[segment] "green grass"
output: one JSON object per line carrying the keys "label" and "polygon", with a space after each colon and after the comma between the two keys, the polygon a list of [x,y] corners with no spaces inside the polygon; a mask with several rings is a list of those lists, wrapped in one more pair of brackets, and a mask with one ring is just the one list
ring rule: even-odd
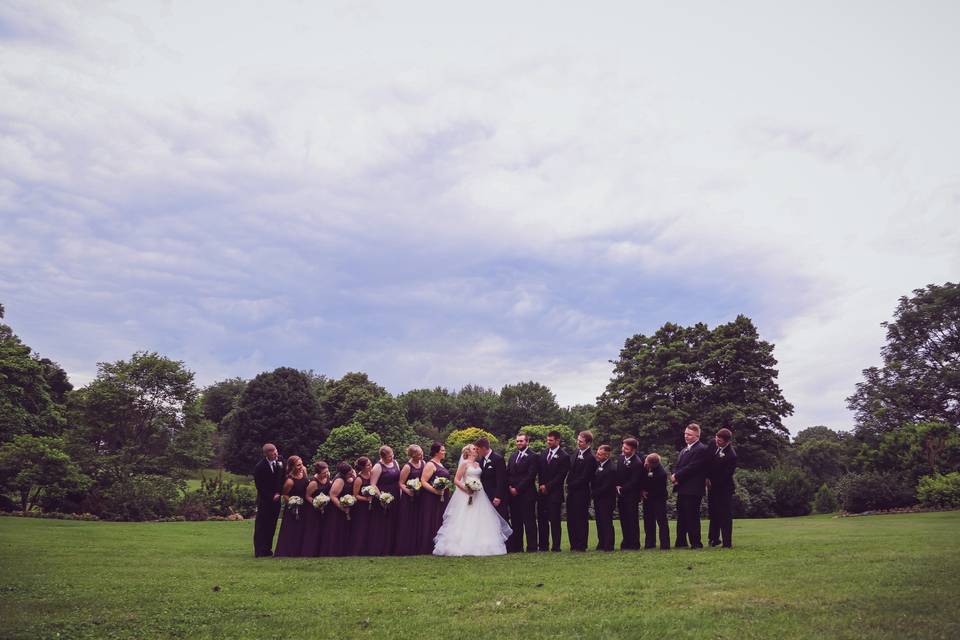
{"label": "green grass", "polygon": [[235,474],[219,469],[202,469],[194,473],[193,477],[186,479],[186,487],[187,491],[195,491],[199,489],[201,485],[201,477],[212,478],[222,474],[223,480],[232,482],[239,485],[253,487],[254,485],[252,476]]}
{"label": "green grass", "polygon": [[152,523],[112,523],[0,518],[0,636],[14,638],[248,637],[253,638],[517,638],[778,638],[960,638],[960,511],[850,518],[813,517],[735,522],[735,549],[517,555],[485,559],[430,558],[254,559],[251,552],[252,522]]}

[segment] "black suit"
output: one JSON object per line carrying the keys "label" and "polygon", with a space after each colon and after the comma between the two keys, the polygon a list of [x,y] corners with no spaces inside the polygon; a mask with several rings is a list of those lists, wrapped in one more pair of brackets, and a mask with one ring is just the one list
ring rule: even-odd
{"label": "black suit", "polygon": [[700,521],[700,508],[705,489],[706,474],[711,460],[710,449],[698,440],[691,446],[680,451],[674,472],[677,482],[673,489],[677,494],[677,547],[686,547],[689,538],[689,546],[693,548],[702,548]]}
{"label": "black suit", "polygon": [[546,486],[546,493],[540,492],[538,486],[537,503],[538,531],[538,547],[540,551],[545,551],[549,548],[553,551],[560,551],[562,535],[561,530],[561,513],[564,500],[564,484],[571,465],[570,457],[562,448],[558,448],[557,453],[551,458],[549,449],[540,454],[538,461],[538,484]]}
{"label": "black suit", "polygon": [[257,508],[254,532],[254,543],[255,557],[268,556],[272,555],[273,538],[275,533],[281,506],[279,500],[274,501],[273,496],[281,493],[285,478],[283,464],[280,460],[275,461],[275,469],[271,471],[271,465],[264,457],[256,465],[253,472],[257,495]]}
{"label": "black suit", "polygon": [[627,550],[640,549],[639,505],[643,483],[643,460],[635,454],[628,459],[622,453],[618,458],[616,470],[616,483],[621,489],[618,499],[618,508],[622,535],[621,550]]}
{"label": "black suit", "polygon": [[597,462],[591,485],[591,492],[593,497],[594,511],[598,537],[597,550],[614,551],[615,537],[613,523],[613,512],[616,501],[616,469],[611,459],[607,459],[604,463]]}
{"label": "black suit", "polygon": [[506,468],[503,456],[491,450],[481,462],[481,482],[487,495],[491,502],[496,498],[500,500],[500,505],[495,507],[499,514],[506,520],[509,516],[507,501],[508,497]]}
{"label": "black suit", "polygon": [[666,504],[668,495],[667,485],[669,476],[663,466],[659,464],[651,469],[642,469],[646,478],[644,485],[645,495],[643,502],[644,540],[644,548],[655,548],[657,540],[657,530],[659,527],[659,540],[661,549],[670,549],[669,529]]}
{"label": "black suit", "polygon": [[536,479],[538,464],[538,455],[527,447],[523,452],[517,451],[512,454],[507,465],[507,478],[508,490],[515,489],[517,495],[510,493],[509,502],[510,520],[513,533],[507,542],[507,550],[511,552],[523,551],[524,530],[526,531],[527,551],[537,551],[538,543],[536,513],[535,509],[537,492]]}
{"label": "black suit", "polygon": [[583,450],[575,450],[571,457],[571,466],[567,481],[567,527],[571,550],[576,551],[586,551],[587,547],[589,531],[589,509],[591,494],[590,489],[597,463],[592,450],[588,448]]}
{"label": "black suit", "polygon": [[734,475],[737,465],[737,455],[733,446],[729,444],[721,450],[714,448],[707,476],[710,482],[710,488],[708,494],[709,524],[708,541],[714,546],[722,543],[724,547],[732,547],[732,514],[731,503],[735,487],[734,480]]}

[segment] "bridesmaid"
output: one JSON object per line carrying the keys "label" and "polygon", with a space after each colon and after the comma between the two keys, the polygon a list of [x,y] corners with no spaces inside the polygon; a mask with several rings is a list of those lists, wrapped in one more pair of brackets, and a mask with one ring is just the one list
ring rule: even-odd
{"label": "bridesmaid", "polygon": [[377,489],[378,493],[391,493],[394,497],[394,503],[387,507],[381,506],[379,498],[374,505],[367,542],[368,555],[383,556],[392,554],[396,527],[397,503],[400,493],[399,481],[400,475],[399,466],[394,458],[394,452],[390,446],[382,446],[379,451],[380,460],[373,468],[371,475],[371,482]]}
{"label": "bridesmaid", "polygon": [[372,498],[362,493],[364,488],[371,485],[372,463],[368,457],[364,456],[358,458],[355,464],[356,475],[352,487],[352,492],[357,501],[352,513],[352,538],[350,546],[350,555],[359,556],[369,555],[368,543],[375,506],[373,502],[377,498]]}
{"label": "bridesmaid", "polygon": [[423,458],[423,451],[420,446],[413,444],[408,446],[406,452],[409,459],[403,466],[400,472],[399,487],[401,494],[398,502],[395,506],[397,510],[396,517],[396,533],[394,551],[394,555],[413,555],[417,553],[420,520],[420,508],[422,491],[415,491],[406,485],[408,481],[420,479],[425,465]]}
{"label": "bridesmaid", "polygon": [[308,506],[305,502],[305,491],[308,483],[307,471],[300,457],[295,455],[288,458],[286,468],[287,476],[282,489],[281,500],[285,501],[294,496],[301,498],[305,503],[297,507],[292,507],[288,504],[284,510],[283,517],[274,555],[278,557],[300,557],[306,520],[305,513]]}
{"label": "bridesmaid", "polygon": [[352,466],[346,462],[340,462],[337,466],[337,475],[331,484],[329,495],[331,500],[327,507],[327,512],[323,518],[323,527],[319,552],[319,556],[345,556],[350,555],[350,549],[351,519],[348,519],[348,511],[352,511],[340,503],[340,496],[352,495],[352,488],[355,475]]}
{"label": "bridesmaid", "polygon": [[305,521],[303,541],[301,551],[302,557],[315,557],[319,556],[321,538],[327,507],[332,511],[334,507],[328,503],[322,512],[313,507],[313,501],[316,496],[321,493],[329,495],[331,485],[329,468],[326,462],[316,461],[313,465],[314,474],[307,485],[305,493],[305,504],[301,514]]}
{"label": "bridesmaid", "polygon": [[425,464],[421,479],[422,484],[421,495],[418,499],[422,501],[419,510],[420,524],[418,532],[417,554],[431,554],[434,547],[434,538],[442,523],[443,515],[450,498],[449,490],[439,491],[433,487],[432,483],[437,477],[450,478],[450,472],[444,467],[443,462],[446,453],[443,443],[435,442],[430,449],[430,460]]}

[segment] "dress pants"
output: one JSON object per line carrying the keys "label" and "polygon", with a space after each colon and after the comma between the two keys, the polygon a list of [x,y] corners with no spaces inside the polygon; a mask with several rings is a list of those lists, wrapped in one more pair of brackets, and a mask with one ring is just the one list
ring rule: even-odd
{"label": "dress pants", "polygon": [[732,547],[732,492],[717,492],[711,491],[708,495],[709,525],[708,540],[711,545],[721,544],[725,547]]}
{"label": "dress pants", "polygon": [[561,521],[562,501],[543,497],[537,499],[538,541],[539,552],[549,550],[560,551],[562,535],[561,530]]}
{"label": "dress pants", "polygon": [[680,547],[686,547],[689,538],[689,546],[693,548],[702,548],[700,521],[700,508],[703,496],[693,495],[677,494],[677,538],[675,546]]}

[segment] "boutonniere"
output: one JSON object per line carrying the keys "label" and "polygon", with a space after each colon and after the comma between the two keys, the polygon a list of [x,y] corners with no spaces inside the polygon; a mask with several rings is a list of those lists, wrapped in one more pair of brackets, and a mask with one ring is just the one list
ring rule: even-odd
{"label": "boutonniere", "polygon": [[648,477],[653,477],[654,475],[655,474],[651,471],[650,471],[647,473]]}
{"label": "boutonniere", "polygon": [[631,460],[630,459],[626,459],[625,462],[625,464],[628,468],[631,464]]}
{"label": "boutonniere", "polygon": [[719,454],[720,459],[725,457],[725,453],[721,451]]}

